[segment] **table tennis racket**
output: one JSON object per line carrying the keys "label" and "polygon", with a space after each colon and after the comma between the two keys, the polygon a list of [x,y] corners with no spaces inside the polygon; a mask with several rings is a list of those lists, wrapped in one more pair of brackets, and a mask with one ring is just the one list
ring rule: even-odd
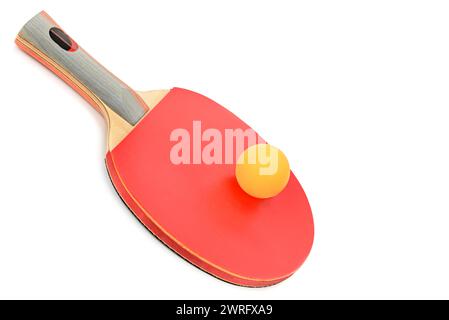
{"label": "table tennis racket", "polygon": [[235,163],[211,163],[176,164],[169,159],[174,142],[169,138],[175,129],[184,128],[191,136],[195,135],[192,123],[201,123],[202,128],[213,128],[223,133],[227,128],[247,130],[249,126],[223,107],[202,95],[180,88],[142,92],[135,92],[108,71],[89,55],[70,37],[62,30],[48,14],[41,12],[29,21],[18,34],[16,41],[18,46],[61,78],[82,96],[105,117],[108,125],[106,164],[111,180],[122,200],[146,228],[171,249],[189,262],[210,274],[233,284],[254,287],[273,285],[291,276],[303,263],[311,250],[314,234],[313,218],[307,198],[299,182],[292,172],[284,190],[276,196],[268,199],[257,199],[244,192],[237,182],[235,176]]}

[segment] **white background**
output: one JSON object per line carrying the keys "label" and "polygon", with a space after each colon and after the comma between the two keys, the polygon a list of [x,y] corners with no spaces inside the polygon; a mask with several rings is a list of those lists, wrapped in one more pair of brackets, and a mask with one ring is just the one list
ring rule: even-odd
{"label": "white background", "polygon": [[[449,298],[449,3],[445,1],[164,1],[22,1],[0,1],[0,65],[1,109],[0,142],[0,298],[233,298],[237,299],[368,298]],[[84,48],[136,90],[183,87],[203,93],[226,106],[250,124],[272,143],[285,151],[310,200],[316,224],[316,239],[310,258],[293,277],[276,286],[262,289],[249,289],[226,284],[201,272],[165,248],[128,212],[110,184],[104,164],[105,144],[105,125],[101,116],[60,80],[14,46],[14,37],[23,24],[41,9],[47,10]]]}

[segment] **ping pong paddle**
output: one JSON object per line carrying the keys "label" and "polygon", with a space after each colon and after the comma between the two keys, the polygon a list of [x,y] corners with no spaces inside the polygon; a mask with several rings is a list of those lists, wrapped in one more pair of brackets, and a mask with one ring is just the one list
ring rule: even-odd
{"label": "ping pong paddle", "polygon": [[[202,95],[180,88],[142,92],[134,91],[104,68],[63,31],[47,13],[41,12],[29,21],[18,34],[16,41],[18,46],[61,78],[82,96],[105,117],[108,125],[106,164],[111,180],[122,200],[146,228],[171,249],[189,262],[210,274],[233,284],[254,287],[273,285],[291,276],[303,263],[311,250],[314,234],[313,218],[307,198],[299,182],[292,172],[284,190],[276,196],[266,199],[257,199],[244,192],[237,182],[235,176],[235,163],[211,163],[195,162],[188,164],[173,163],[170,158],[174,142],[170,137],[176,129],[182,128],[193,140],[196,133],[195,124],[200,123],[202,129],[211,129],[223,133],[228,129],[246,130],[251,128],[222,106]],[[196,146],[202,148],[206,142],[201,140]],[[255,142],[247,141],[247,147]]]}

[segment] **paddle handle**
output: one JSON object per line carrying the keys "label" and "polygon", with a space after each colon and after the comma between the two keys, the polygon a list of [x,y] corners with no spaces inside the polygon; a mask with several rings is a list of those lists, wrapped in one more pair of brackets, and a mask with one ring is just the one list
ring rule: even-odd
{"label": "paddle handle", "polygon": [[145,104],[135,92],[96,61],[59,27],[53,19],[44,11],[35,16],[22,28],[17,37],[16,43],[25,51],[37,60],[45,65],[68,83],[86,98],[97,99],[133,126],[137,123],[147,111]]}

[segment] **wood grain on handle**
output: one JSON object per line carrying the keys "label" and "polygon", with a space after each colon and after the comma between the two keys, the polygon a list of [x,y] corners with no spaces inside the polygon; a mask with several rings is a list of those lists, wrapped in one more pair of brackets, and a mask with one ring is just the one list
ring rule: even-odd
{"label": "wood grain on handle", "polygon": [[144,103],[134,91],[107,70],[81,48],[71,38],[67,36],[51,18],[46,13],[42,12],[29,21],[22,29],[19,33],[18,37],[22,40],[33,46],[33,50],[37,50],[66,71],[84,86],[108,107],[132,125],[136,124],[148,110]]}

